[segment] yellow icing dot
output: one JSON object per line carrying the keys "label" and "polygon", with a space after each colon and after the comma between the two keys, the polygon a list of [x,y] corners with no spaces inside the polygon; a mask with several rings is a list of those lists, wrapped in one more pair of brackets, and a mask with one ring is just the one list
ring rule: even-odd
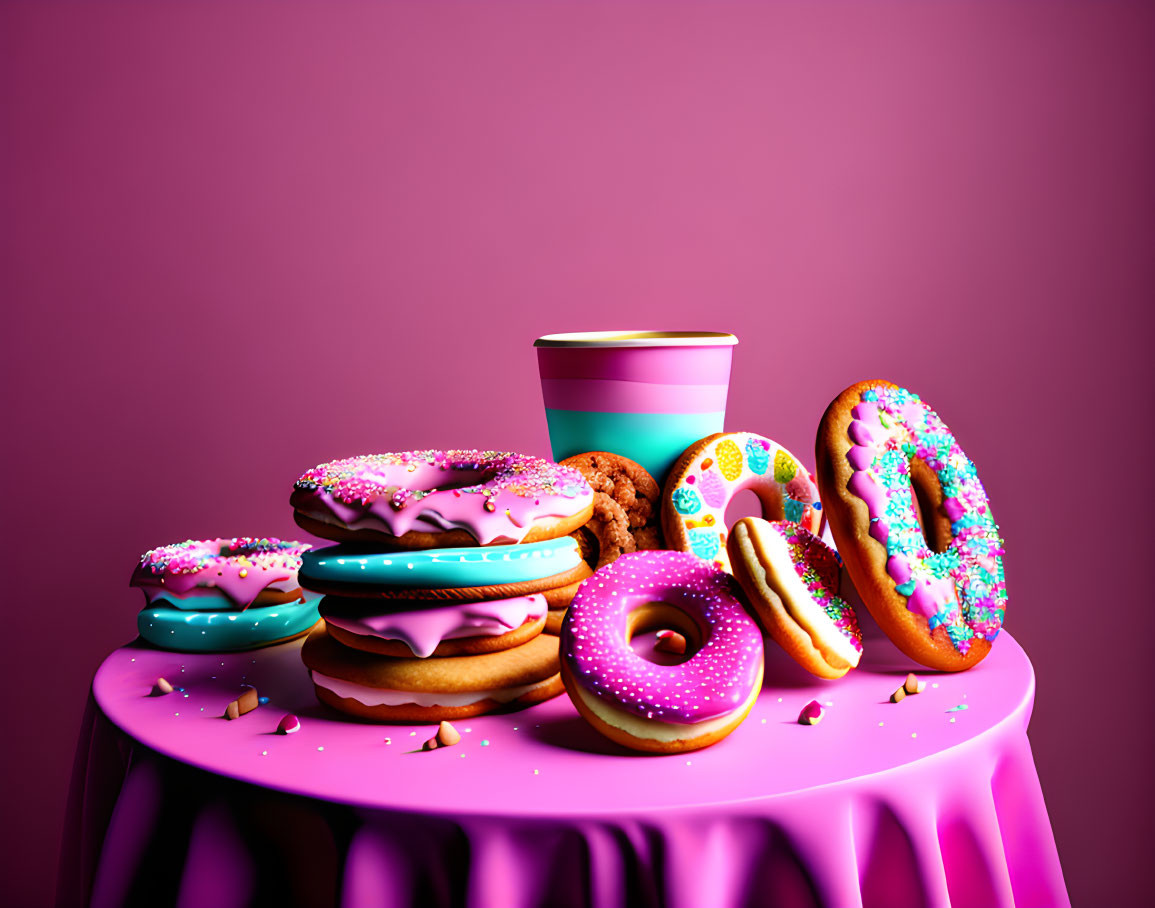
{"label": "yellow icing dot", "polygon": [[718,444],[715,451],[718,460],[719,468],[724,478],[730,481],[736,480],[742,472],[743,462],[741,451],[733,440],[727,439]]}

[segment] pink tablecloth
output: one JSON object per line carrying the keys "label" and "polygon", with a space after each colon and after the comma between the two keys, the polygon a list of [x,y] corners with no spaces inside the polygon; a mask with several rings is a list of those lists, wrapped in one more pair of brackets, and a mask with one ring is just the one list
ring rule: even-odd
{"label": "pink tablecloth", "polygon": [[[530,906],[535,905],[803,906],[1067,905],[1065,886],[1026,734],[1035,684],[1024,650],[1004,631],[988,660],[961,676],[925,674],[927,690],[896,705],[886,699],[911,667],[886,641],[868,639],[869,660],[841,682],[819,682],[796,669],[777,649],[769,647],[766,685],[748,720],[726,740],[702,752],[668,757],[635,756],[603,740],[580,719],[565,696],[523,712],[460,722],[461,744],[429,753],[417,750],[433,728],[348,723],[316,703],[295,642],[253,653],[193,657],[132,645],[115,651],[98,670],[78,755],[59,888],[60,903],[211,905],[281,904]],[[237,721],[218,718],[246,683],[270,701]],[[800,707],[813,697],[829,704],[823,723],[810,728],[795,723]],[[291,737],[273,733],[285,712],[298,714],[304,727]],[[183,688],[165,697],[147,696],[157,675]]]}

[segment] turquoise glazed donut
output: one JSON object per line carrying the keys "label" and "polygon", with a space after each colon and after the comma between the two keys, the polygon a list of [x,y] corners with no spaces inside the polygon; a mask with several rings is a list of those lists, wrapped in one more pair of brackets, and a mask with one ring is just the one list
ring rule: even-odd
{"label": "turquoise glazed donut", "polygon": [[344,588],[386,590],[454,590],[537,583],[585,566],[577,542],[568,535],[535,543],[495,546],[434,549],[415,551],[371,552],[348,546],[333,546],[305,552],[299,575],[303,586],[325,592],[337,592]]}
{"label": "turquoise glazed donut", "polygon": [[251,607],[243,611],[193,611],[175,608],[163,603],[147,606],[138,614],[138,629],[142,638],[157,647],[184,652],[221,652],[249,650],[284,641],[305,633],[319,620],[318,604],[321,597],[306,593],[302,601]]}

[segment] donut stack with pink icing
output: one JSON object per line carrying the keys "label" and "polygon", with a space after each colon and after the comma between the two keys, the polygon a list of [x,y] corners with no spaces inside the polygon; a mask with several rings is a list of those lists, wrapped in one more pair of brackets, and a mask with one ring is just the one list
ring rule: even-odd
{"label": "donut stack with pink icing", "polygon": [[245,650],[288,640],[309,630],[318,620],[316,597],[302,590],[298,577],[302,554],[310,546],[278,539],[245,537],[190,540],[149,550],[142,556],[129,583],[145,592],[146,606],[138,615],[138,628],[143,639],[162,648],[188,652],[208,652]]}
{"label": "donut stack with pink icing", "polygon": [[300,526],[339,544],[310,552],[302,571],[302,583],[325,596],[320,605],[325,625],[311,635],[302,652],[320,701],[345,712],[374,721],[436,721],[459,718],[540,701],[561,692],[556,637],[542,635],[552,603],[591,573],[568,533],[589,520],[594,494],[580,473],[542,459],[513,453],[450,450],[375,454],[332,461],[305,472],[296,484],[291,499]]}

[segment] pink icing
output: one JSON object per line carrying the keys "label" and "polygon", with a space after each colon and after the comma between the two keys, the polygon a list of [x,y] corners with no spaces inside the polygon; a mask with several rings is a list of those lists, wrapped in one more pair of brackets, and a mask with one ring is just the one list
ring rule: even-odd
{"label": "pink icing", "polygon": [[628,413],[708,413],[725,411],[728,383],[695,385],[586,379],[543,379],[541,383],[545,406],[549,408],[582,411]]}
{"label": "pink icing", "polygon": [[[974,638],[992,640],[997,634],[1005,612],[1006,594],[1001,559],[1002,541],[990,511],[987,496],[974,467],[938,415],[915,395],[904,389],[883,384],[862,391],[859,402],[853,406],[847,432],[852,443],[845,457],[853,470],[847,489],[866,503],[870,519],[870,536],[887,547],[886,571],[911,612],[926,619],[930,630],[943,627],[956,650],[966,655]],[[951,536],[942,552],[931,551],[923,532],[910,474],[910,463],[917,458],[933,471],[943,491],[943,511],[951,523]]]}
{"label": "pink icing", "polygon": [[326,463],[306,472],[297,482],[290,501],[295,509],[321,522],[342,524],[352,529],[373,528],[397,537],[411,531],[432,532],[465,529],[481,544],[521,542],[538,519],[573,517],[591,505],[594,493],[579,471],[536,457],[511,453],[433,450],[360,456]]}
{"label": "pink icing", "polygon": [[[417,657],[428,658],[443,640],[504,634],[516,629],[530,619],[537,620],[546,614],[547,604],[543,595],[533,595],[481,602],[442,605],[432,608],[414,608],[382,615],[360,615],[356,613],[363,605],[355,603],[351,608],[348,601],[327,597],[320,602],[319,610],[326,622],[354,634],[403,642]],[[408,608],[403,600],[393,604],[402,609]]]}
{"label": "pink icing", "polygon": [[188,599],[205,598],[204,608],[245,610],[266,588],[287,591],[298,588],[297,572],[301,564],[300,553],[312,547],[307,544],[270,538],[245,538],[191,540],[158,548],[145,553],[130,580],[130,586],[142,588],[149,603],[170,596]]}
{"label": "pink icing", "polygon": [[[669,551],[648,551],[625,554],[582,583],[572,603],[561,633],[561,652],[576,682],[589,693],[641,718],[688,725],[727,715],[747,701],[757,682],[763,659],[762,635],[739,601],[737,584],[730,575],[688,553]],[[644,660],[626,641],[627,618],[637,607],[654,602],[666,603],[685,612],[701,630],[702,646],[682,664],[665,666]]]}

